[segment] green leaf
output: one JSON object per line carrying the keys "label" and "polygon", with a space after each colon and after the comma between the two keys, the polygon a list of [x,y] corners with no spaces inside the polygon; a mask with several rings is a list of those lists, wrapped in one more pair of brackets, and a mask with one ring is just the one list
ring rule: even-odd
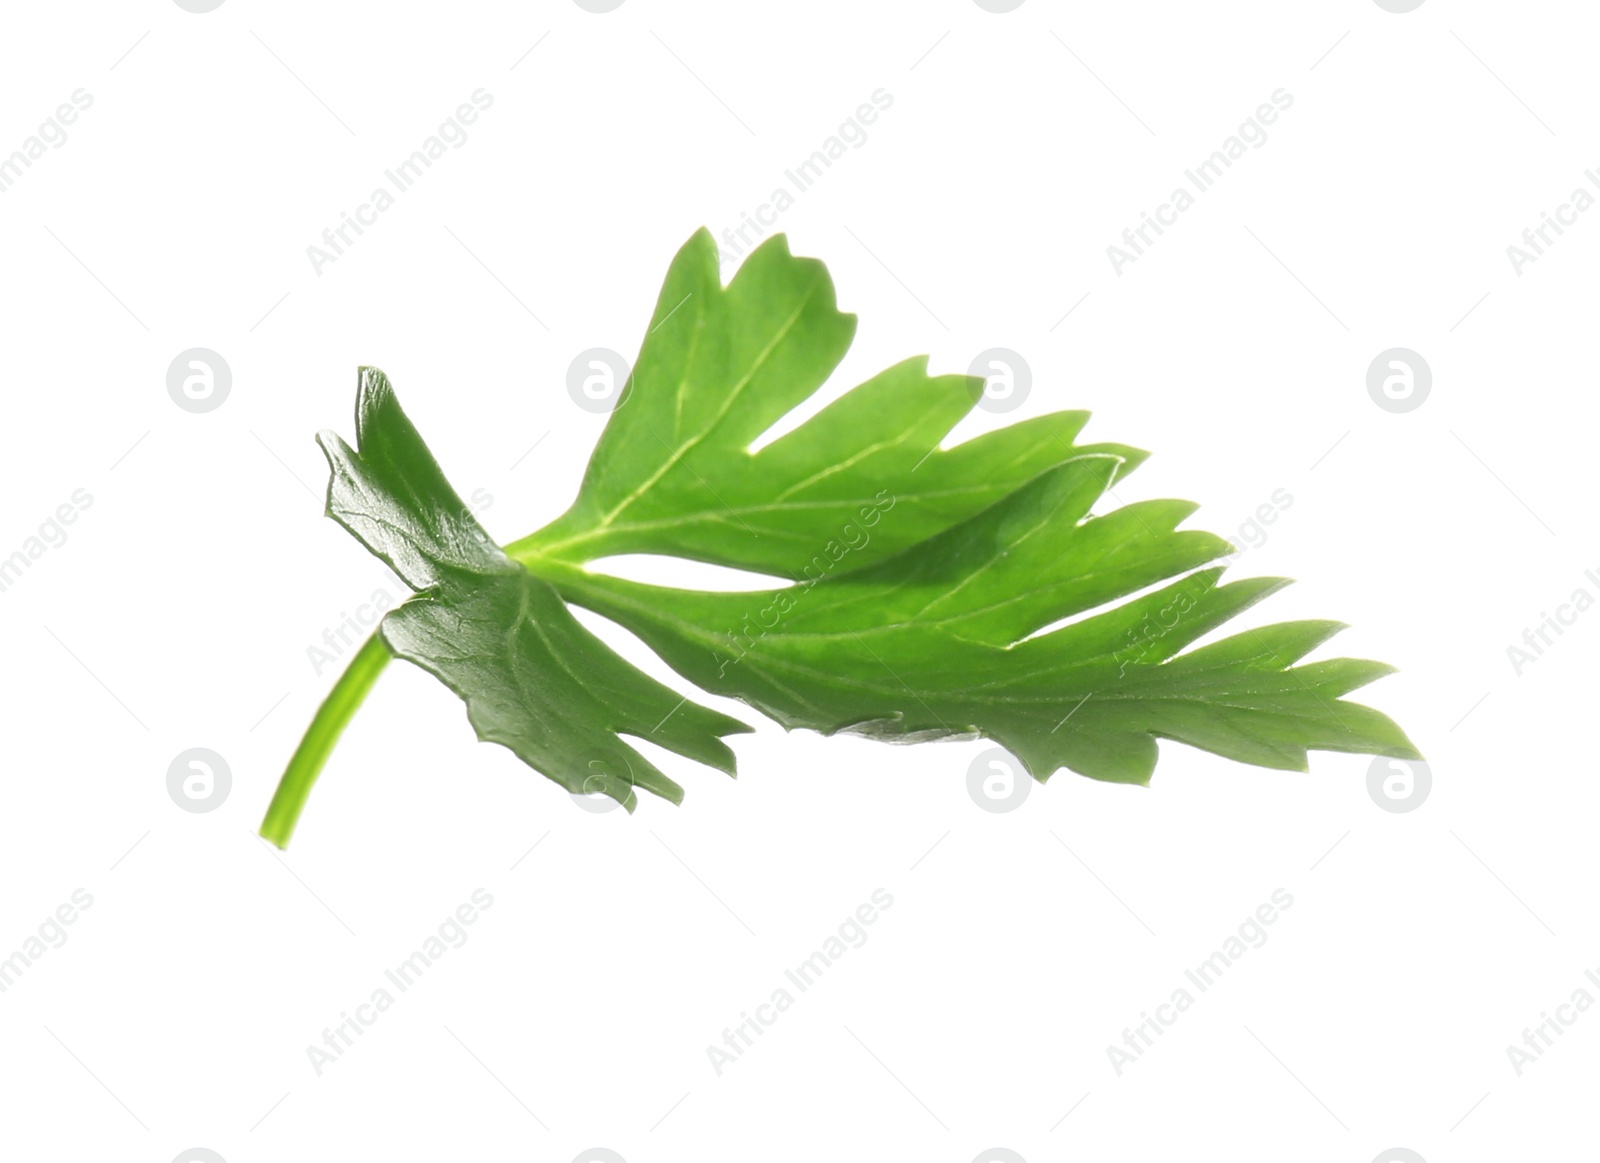
{"label": "green leaf", "polygon": [[550,585],[534,577],[495,546],[451,486],[399,405],[383,373],[369,367],[361,372],[357,412],[358,452],[330,431],[318,437],[331,465],[328,513],[386,562],[418,593],[382,619],[381,635],[393,653],[430,671],[463,699],[478,737],[504,746],[573,793],[601,792],[633,809],[635,784],[677,802],[683,790],[618,735],[642,737],[733,775],[735,757],[720,737],[749,729],[738,721],[690,702],[626,662],[579,623]]}
{"label": "green leaf", "polygon": [[[1387,666],[1349,660],[1293,665],[1341,627],[1328,621],[1267,626],[1182,656],[1179,652],[1285,583],[1273,578],[1219,585],[1222,569],[1201,569],[1232,551],[1221,537],[1177,528],[1196,508],[1189,501],[1143,501],[1094,517],[1090,508],[1145,455],[1120,445],[1073,446],[1087,414],[1057,412],[943,449],[938,445],[975,403],[983,381],[967,376],[927,377],[923,358],[904,362],[857,387],[754,455],[748,446],[822,385],[849,347],[855,320],[836,311],[832,283],[820,262],[792,257],[781,235],[760,246],[723,289],[710,236],[697,233],[673,263],[624,399],[602,435],[573,508],[547,528],[509,548],[564,594],[634,630],[683,676],[708,691],[745,700],[786,726],[904,740],[983,735],[1005,745],[1041,780],[1063,766],[1095,778],[1145,784],[1155,767],[1157,738],[1175,739],[1253,765],[1305,770],[1308,748],[1416,758],[1415,748],[1387,717],[1338,697],[1388,672]],[[789,588],[753,594],[700,593],[628,582],[585,571],[581,563],[621,552],[672,554],[796,579]]]}
{"label": "green leaf", "polygon": [[[1169,738],[1261,767],[1305,770],[1307,748],[1418,757],[1408,740],[1388,718],[1338,697],[1390,671],[1380,664],[1339,660],[1298,667],[1291,665],[1342,627],[1332,622],[1289,623],[1247,631],[1186,655],[1179,651],[1285,584],[1277,578],[1219,584],[1221,568],[1184,572],[1229,551],[1226,541],[1172,528],[1193,507],[1181,502],[1149,502],[1079,521],[1117,468],[1110,457],[1088,455],[1063,463],[979,515],[883,562],[780,590],[734,594],[671,590],[575,571],[556,583],[565,594],[633,629],[679,672],[705,690],[744,699],[785,725],[829,733],[846,730],[894,741],[983,735],[1005,746],[1041,781],[1062,766],[1104,780],[1147,783],[1156,762],[1156,738]],[[1109,610],[1101,606],[1179,574],[1177,580]]]}
{"label": "green leaf", "polygon": [[[1089,414],[1064,411],[1020,423],[944,451],[938,444],[974,406],[984,381],[965,375],[928,376],[925,356],[902,361],[861,385],[797,429],[752,454],[748,446],[824,384],[852,342],[856,317],[838,312],[831,280],[820,261],[792,257],[781,234],[756,248],[725,290],[720,283],[715,243],[703,229],[683,247],[670,269],[621,406],[610,416],[572,509],[546,529],[509,547],[510,553],[578,562],[624,553],[669,554],[792,579],[802,579],[823,547],[885,492],[897,497],[898,519],[852,561],[853,568],[903,550],[994,503],[1041,472],[1081,451],[1071,445]],[[1123,458],[1118,472],[1133,468],[1145,455],[1121,445],[1098,446]]]}
{"label": "green leaf", "polygon": [[[635,632],[681,675],[704,690],[745,701],[786,726],[899,741],[985,736],[1010,749],[1038,780],[1063,767],[1103,781],[1148,783],[1164,738],[1264,767],[1305,770],[1308,749],[1420,758],[1405,734],[1383,714],[1343,698],[1391,669],[1357,660],[1302,661],[1341,627],[1325,620],[1273,624],[1191,647],[1287,582],[1276,578],[1221,583],[1227,541],[1180,527],[1196,507],[1185,500],[1149,500],[1093,511],[1146,454],[1120,444],[1075,444],[1088,415],[1061,411],[941,448],[980,396],[982,379],[927,375],[925,358],[905,360],[861,384],[754,454],[750,446],[825,383],[850,345],[856,321],[839,311],[823,264],[791,256],[781,235],[762,244],[723,288],[710,235],[699,231],[672,263],[628,385],[597,444],[573,506],[552,524],[500,551],[455,494],[378,371],[362,370],[356,452],[328,433],[321,438],[333,471],[327,511],[419,592],[382,621],[387,648],[431,671],[464,699],[475,728],[572,792],[601,790],[631,804],[634,784],[676,801],[682,790],[618,736],[643,738],[732,774],[733,757],[722,737],[748,728],[657,683],[611,651],[574,619],[566,603],[581,604]],[[382,646],[370,647],[321,710],[282,784],[262,833],[283,844],[333,740],[383,665]],[[586,565],[619,553],[667,554],[791,579],[783,587],[748,593],[709,593],[621,580]]]}

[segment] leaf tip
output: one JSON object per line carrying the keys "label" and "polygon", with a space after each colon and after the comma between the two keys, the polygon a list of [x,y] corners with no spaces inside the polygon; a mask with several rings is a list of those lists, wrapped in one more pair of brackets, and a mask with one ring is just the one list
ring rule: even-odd
{"label": "leaf tip", "polygon": [[1374,752],[1378,756],[1389,758],[1426,762],[1426,758],[1396,724],[1395,729],[1397,740],[1388,747]]}
{"label": "leaf tip", "polygon": [[358,446],[363,444],[369,426],[387,405],[396,403],[393,388],[387,376],[381,369],[368,365],[360,365],[358,369],[358,388],[355,411],[356,431]]}
{"label": "leaf tip", "polygon": [[380,393],[392,393],[392,386],[386,374],[380,369],[371,365],[358,365],[358,404],[370,396]]}

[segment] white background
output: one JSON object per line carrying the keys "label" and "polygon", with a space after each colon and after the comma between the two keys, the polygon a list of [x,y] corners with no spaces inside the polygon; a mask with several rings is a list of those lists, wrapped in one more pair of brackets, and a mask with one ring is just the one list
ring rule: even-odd
{"label": "white background", "polygon": [[[970,1159],[997,1145],[1027,1159],[1368,1161],[1396,1145],[1445,1161],[1587,1158],[1600,1022],[1591,1010],[1519,1078],[1505,1052],[1600,967],[1592,725],[1600,613],[1587,613],[1519,677],[1506,651],[1600,567],[1592,520],[1594,271],[1600,215],[1585,216],[1519,276],[1505,249],[1586,181],[1595,153],[1594,28],[1585,5],[1430,1],[1402,16],[1367,1],[1093,6],[1034,0],[1003,16],[964,1],[783,5],[633,0],[602,16],[563,0],[443,5],[230,1],[205,16],[146,0],[7,8],[0,73],[0,154],[18,147],[80,87],[94,103],[0,198],[6,419],[0,427],[0,557],[16,549],[80,487],[94,502],[0,599],[7,750],[0,807],[0,957],[82,887],[95,903],[0,999],[0,1158],[167,1161],[199,1145],[234,1163],[459,1157],[568,1161],[599,1145],[628,1160]],[[696,226],[735,226],[879,87],[894,104],[781,220],[796,253],[823,257],[861,332],[825,397],[912,353],[951,373],[992,345],[1024,354],[1035,388],[1012,416],[978,413],[959,434],[1062,407],[1093,409],[1088,435],[1155,451],[1119,495],[1199,500],[1198,525],[1232,536],[1278,488],[1294,500],[1233,571],[1302,579],[1247,618],[1339,617],[1337,651],[1401,667],[1360,697],[1395,716],[1432,762],[1433,792],[1417,811],[1395,815],[1368,797],[1366,757],[1315,754],[1309,776],[1256,770],[1168,744],[1148,791],[1058,775],[1009,814],[980,810],[966,783],[983,743],[890,747],[761,726],[737,741],[739,781],[670,758],[688,800],[596,815],[471,731],[454,696],[414,667],[392,665],[332,759],[285,856],[253,837],[282,766],[335,672],[314,673],[306,649],[389,578],[321,509],[320,427],[350,433],[357,364],[380,365],[461,492],[485,491],[487,528],[509,542],[565,508],[602,422],[567,396],[567,363],[592,345],[634,354],[669,259]],[[469,936],[319,1077],[306,1052],[479,887],[495,899]],[[845,957],[720,1077],[705,1052],[881,886],[895,902]],[[1280,87],[1294,105],[1143,257],[1117,275],[1105,251]],[[400,202],[318,275],[305,251],[480,87],[494,104]],[[1250,952],[1119,1077],[1106,1052],[1280,887],[1295,901]],[[1367,395],[1367,364],[1393,345],[1421,352],[1435,383],[1420,409],[1392,415]],[[168,763],[192,746],[226,757],[232,795],[209,815],[179,811],[165,789]],[[234,384],[221,408],[191,415],[167,396],[167,365],[195,345],[223,354]],[[609,636],[656,675],[668,673],[621,633]]]}

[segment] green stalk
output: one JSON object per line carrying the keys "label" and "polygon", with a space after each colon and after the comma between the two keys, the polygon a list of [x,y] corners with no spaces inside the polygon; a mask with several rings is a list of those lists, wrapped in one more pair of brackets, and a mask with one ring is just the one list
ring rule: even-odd
{"label": "green stalk", "polygon": [[[346,725],[354,716],[393,655],[376,630],[353,657],[321,705],[285,769],[258,833],[281,849],[286,848],[311,791]],[[536,575],[557,585],[564,595],[569,592],[557,582],[580,583],[588,575],[580,568],[546,560],[537,546],[542,530],[506,547],[505,551]],[[536,564],[548,566],[545,575],[533,568]]]}
{"label": "green stalk", "polygon": [[286,768],[260,828],[260,835],[280,848],[286,848],[311,790],[344,728],[361,704],[393,655],[378,633],[374,632],[353,658],[320,707]]}

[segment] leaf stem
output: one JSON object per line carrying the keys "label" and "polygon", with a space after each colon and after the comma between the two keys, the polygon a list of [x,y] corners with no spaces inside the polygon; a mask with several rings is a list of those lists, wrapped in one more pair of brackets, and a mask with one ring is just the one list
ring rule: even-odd
{"label": "leaf stem", "polygon": [[[347,724],[354,716],[393,655],[376,629],[353,657],[317,711],[285,769],[258,833],[281,849],[286,849],[311,791]],[[508,552],[520,548],[523,555],[518,558],[526,567],[541,559],[535,547],[543,529],[506,548]]]}
{"label": "leaf stem", "polygon": [[260,835],[281,848],[286,848],[312,787],[346,725],[360,706],[393,655],[376,630],[355,655],[318,710],[283,774],[260,829]]}
{"label": "leaf stem", "polygon": [[[393,655],[376,629],[351,660],[321,705],[284,771],[258,833],[281,849],[287,847],[310,792],[347,724],[353,718]],[[587,575],[581,568],[543,557],[540,542],[550,525],[506,547],[504,551],[535,575],[556,585],[558,577],[571,583],[583,580]]]}

